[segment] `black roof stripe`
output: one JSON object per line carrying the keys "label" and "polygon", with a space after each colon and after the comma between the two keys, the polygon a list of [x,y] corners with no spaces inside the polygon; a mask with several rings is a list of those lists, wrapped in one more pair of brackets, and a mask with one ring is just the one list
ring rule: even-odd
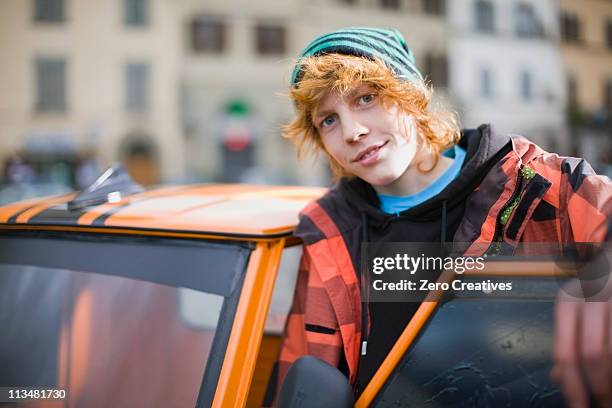
{"label": "black roof stripe", "polygon": [[68,210],[66,204],[57,204],[59,205],[50,207],[35,215],[28,220],[28,224],[54,224],[61,223],[65,225],[77,225],[79,218],[86,212],[78,210],[72,211]]}
{"label": "black roof stripe", "polygon": [[30,205],[32,206],[27,206],[27,207],[19,211],[10,217],[8,218],[7,223],[12,224],[16,223],[17,218],[22,214],[35,206],[36,205]]}
{"label": "black roof stripe", "polygon": [[115,206],[109,209],[104,213],[100,215],[93,220],[90,225],[95,226],[104,226],[107,219],[112,216],[116,214],[123,209],[133,204],[142,202],[151,199],[161,198],[166,197],[175,192],[192,188],[194,186],[187,185],[183,185],[185,186],[180,186],[170,189],[170,191],[164,190],[157,192],[160,194],[151,194],[141,197],[135,196],[134,200],[123,203],[120,205]]}
{"label": "black roof stripe", "polygon": [[92,221],[90,225],[95,226],[101,226],[105,225],[106,220],[111,216],[115,214],[120,210],[129,206],[132,203],[124,203],[124,204],[113,207],[104,213],[103,213],[97,217]]}
{"label": "black roof stripe", "polygon": [[[17,223],[17,218],[22,214],[31,209],[44,203],[45,202],[37,201],[36,202],[17,212],[7,219],[7,223],[9,224],[13,224]],[[72,193],[71,191],[70,193],[60,194],[62,195],[52,197],[51,199],[55,199],[63,197],[67,197],[71,195]]]}

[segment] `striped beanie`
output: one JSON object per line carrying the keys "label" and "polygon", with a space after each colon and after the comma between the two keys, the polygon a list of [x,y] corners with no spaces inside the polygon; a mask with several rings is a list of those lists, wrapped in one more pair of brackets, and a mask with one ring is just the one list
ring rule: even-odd
{"label": "striped beanie", "polygon": [[298,57],[298,61],[292,73],[291,80],[291,86],[296,87],[303,75],[300,60],[308,57],[334,53],[364,57],[369,59],[380,58],[394,72],[397,77],[411,81],[416,81],[424,79],[416,66],[413,53],[409,48],[400,32],[395,29],[385,29],[366,27],[352,27],[338,30],[318,37],[305,47]]}

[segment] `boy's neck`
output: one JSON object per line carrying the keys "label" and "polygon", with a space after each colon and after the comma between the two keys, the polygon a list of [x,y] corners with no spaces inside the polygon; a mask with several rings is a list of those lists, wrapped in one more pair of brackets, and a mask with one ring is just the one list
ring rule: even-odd
{"label": "boy's neck", "polygon": [[[453,161],[453,159],[441,155],[434,168],[428,172],[422,172],[416,168],[420,158],[416,157],[405,172],[397,179],[392,183],[382,186],[372,186],[377,193],[381,195],[398,196],[406,196],[413,195],[425,189],[437,179],[449,168]],[[427,156],[423,162],[421,168],[427,169],[432,165],[434,160],[433,156]]]}

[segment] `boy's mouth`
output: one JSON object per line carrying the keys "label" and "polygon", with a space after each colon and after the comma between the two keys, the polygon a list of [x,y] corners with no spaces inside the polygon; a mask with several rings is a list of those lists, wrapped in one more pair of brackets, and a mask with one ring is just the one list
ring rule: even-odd
{"label": "boy's mouth", "polygon": [[373,158],[381,148],[385,146],[389,141],[383,141],[385,142],[380,142],[373,145],[367,147],[360,151],[357,155],[352,161],[355,163],[364,161],[368,161],[368,159]]}

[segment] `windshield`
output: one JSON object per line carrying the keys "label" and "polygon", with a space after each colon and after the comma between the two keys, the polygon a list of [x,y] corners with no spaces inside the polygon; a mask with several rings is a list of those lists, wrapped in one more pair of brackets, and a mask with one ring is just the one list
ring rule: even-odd
{"label": "windshield", "polygon": [[[4,333],[0,338],[0,385],[20,387],[59,387],[67,390],[69,406],[146,406],[155,407],[209,405],[214,393],[250,249],[246,246],[193,241],[143,238],[71,236],[22,236],[0,237],[0,323]],[[192,325],[194,313],[205,320],[206,324]]]}

